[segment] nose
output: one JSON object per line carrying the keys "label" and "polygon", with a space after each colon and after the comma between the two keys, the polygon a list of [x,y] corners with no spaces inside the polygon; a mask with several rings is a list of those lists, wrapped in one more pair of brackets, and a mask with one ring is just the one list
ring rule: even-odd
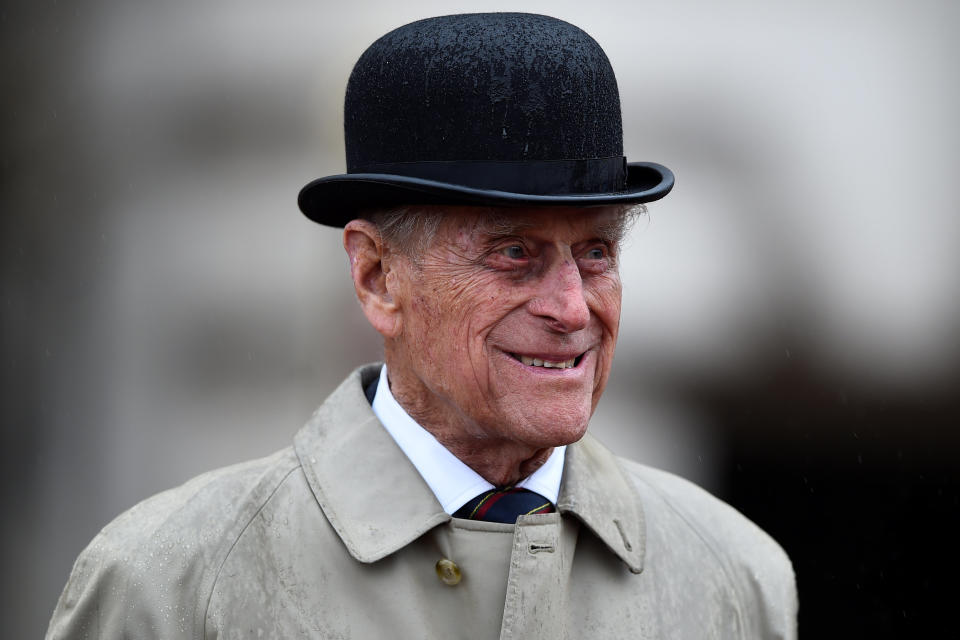
{"label": "nose", "polygon": [[571,256],[559,256],[554,264],[550,266],[543,276],[536,296],[530,300],[527,306],[530,313],[546,320],[550,329],[563,333],[570,333],[584,329],[588,325],[590,314],[584,295],[583,282],[578,266]]}

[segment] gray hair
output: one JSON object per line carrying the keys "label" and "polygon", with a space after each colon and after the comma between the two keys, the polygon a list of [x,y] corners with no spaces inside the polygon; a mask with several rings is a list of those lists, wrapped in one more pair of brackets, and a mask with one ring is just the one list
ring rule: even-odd
{"label": "gray hair", "polygon": [[430,244],[435,236],[443,217],[442,209],[412,205],[402,205],[390,208],[372,209],[362,211],[360,217],[373,223],[377,228],[383,241],[393,250],[414,259],[420,256]]}

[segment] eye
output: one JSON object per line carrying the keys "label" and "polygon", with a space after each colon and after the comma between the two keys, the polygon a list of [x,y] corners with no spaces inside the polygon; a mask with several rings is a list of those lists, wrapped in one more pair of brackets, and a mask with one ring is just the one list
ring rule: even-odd
{"label": "eye", "polygon": [[604,273],[613,266],[612,261],[612,251],[610,247],[604,244],[593,244],[579,254],[578,263],[582,274],[600,274]]}
{"label": "eye", "polygon": [[602,259],[606,257],[606,253],[604,249],[599,247],[595,247],[586,252],[584,258],[592,260],[598,260]]}
{"label": "eye", "polygon": [[500,253],[508,258],[518,260],[526,257],[526,252],[523,246],[518,244],[505,247],[499,251]]}

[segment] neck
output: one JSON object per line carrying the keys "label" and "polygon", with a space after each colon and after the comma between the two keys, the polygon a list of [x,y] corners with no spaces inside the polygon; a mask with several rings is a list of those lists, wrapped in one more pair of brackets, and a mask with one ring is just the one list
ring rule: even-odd
{"label": "neck", "polygon": [[457,441],[449,442],[439,437],[428,426],[423,427],[429,431],[450,451],[487,481],[497,487],[512,486],[529,476],[544,464],[552,452],[554,448],[544,448],[536,449],[522,446],[512,447],[508,444],[497,444]]}
{"label": "neck", "polygon": [[416,380],[410,380],[399,371],[391,367],[388,359],[389,386],[394,399],[417,423],[432,435],[446,448],[465,464],[490,483],[497,487],[514,485],[533,473],[545,463],[553,451],[553,447],[535,446],[493,434],[491,430],[472,423],[462,412],[443,403],[425,402],[424,398],[430,397]]}

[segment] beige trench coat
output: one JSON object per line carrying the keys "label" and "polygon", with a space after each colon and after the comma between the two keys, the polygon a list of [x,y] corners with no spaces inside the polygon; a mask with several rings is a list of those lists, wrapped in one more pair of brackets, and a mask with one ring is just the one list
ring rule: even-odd
{"label": "beige trench coat", "polygon": [[[516,525],[464,521],[445,514],[430,490],[374,416],[362,390],[379,370],[376,366],[356,370],[327,400],[295,438],[293,446],[267,458],[212,472],[143,502],[110,523],[78,558],[49,626],[47,638],[196,638],[526,638],[794,638],[797,605],[794,578],[788,558],[775,542],[736,511],[683,479],[617,458],[589,436],[568,448],[557,513],[522,517]],[[449,560],[445,582],[435,569],[441,559]],[[459,568],[459,583],[449,576]]]}

